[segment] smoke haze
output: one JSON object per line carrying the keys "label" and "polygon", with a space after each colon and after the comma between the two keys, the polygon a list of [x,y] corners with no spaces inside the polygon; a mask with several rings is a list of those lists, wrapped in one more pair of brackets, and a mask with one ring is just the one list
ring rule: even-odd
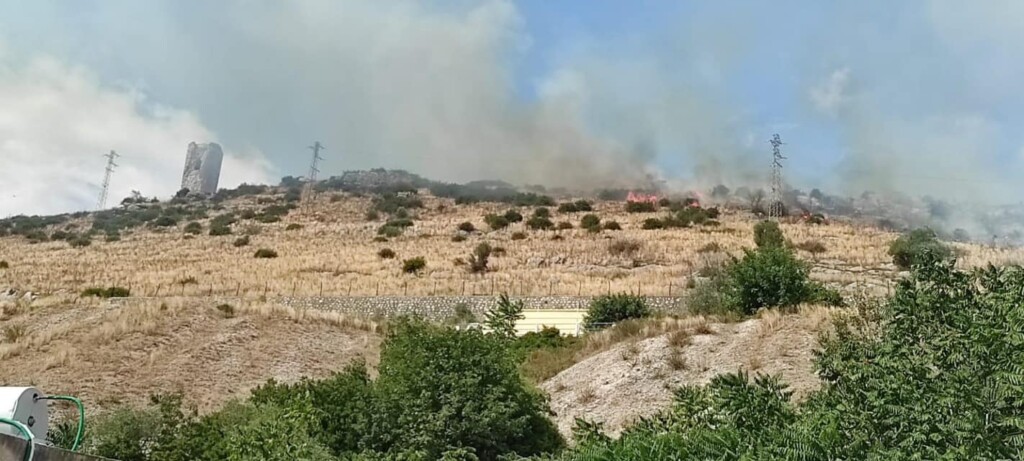
{"label": "smoke haze", "polygon": [[[305,174],[313,140],[326,144],[324,174],[371,167],[403,168],[436,179],[459,181],[490,178],[555,186],[625,187],[652,175],[686,186],[718,184],[761,186],[766,181],[770,134],[779,131],[787,143],[787,181],[800,188],[820,187],[856,195],[866,190],[996,202],[1017,201],[1024,140],[1014,127],[1024,120],[1019,82],[1024,80],[1024,8],[1014,1],[965,5],[951,2],[848,2],[825,5],[791,2],[770,5],[739,1],[667,5],[563,5],[495,0],[474,2],[268,1],[44,1],[18,5],[0,2],[0,156],[17,166],[1,172],[0,214],[52,212],[93,207],[102,175],[104,153],[114,148],[125,156],[113,182],[112,200],[133,191],[166,196],[176,189],[187,142],[218,141],[226,148],[223,186]],[[573,29],[581,16],[603,8],[610,19]],[[544,13],[556,17],[557,33],[542,28]]]}

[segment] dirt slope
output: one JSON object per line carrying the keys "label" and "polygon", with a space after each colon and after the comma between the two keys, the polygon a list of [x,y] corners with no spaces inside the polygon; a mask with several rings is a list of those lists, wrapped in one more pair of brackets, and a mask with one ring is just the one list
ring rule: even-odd
{"label": "dirt slope", "polygon": [[292,381],[304,376],[323,377],[360,357],[374,363],[377,357],[378,336],[343,324],[336,319],[308,316],[268,306],[238,307],[234,314],[226,314],[216,309],[213,300],[186,300],[176,299],[120,307],[104,303],[78,307],[54,306],[15,315],[0,323],[4,326],[23,325],[25,336],[14,342],[7,339],[0,346],[1,380],[8,385],[36,385],[46,392],[72,394],[84,398],[91,411],[96,411],[122,403],[143,403],[151,393],[184,390],[191,403],[203,410],[215,408],[231,397],[245,396],[248,390],[270,378]]}
{"label": "dirt slope", "polygon": [[551,406],[560,430],[568,436],[576,417],[602,422],[610,433],[616,434],[637,418],[651,415],[671,405],[672,389],[687,384],[705,384],[716,375],[743,369],[756,373],[780,374],[799,398],[820,385],[813,371],[812,351],[817,345],[817,333],[827,325],[828,312],[823,309],[804,309],[800,313],[788,315],[769,314],[737,324],[709,324],[710,332],[703,326],[674,338],[672,332],[633,343],[621,343],[606,351],[583,360],[543,383],[541,387],[551,397]]}

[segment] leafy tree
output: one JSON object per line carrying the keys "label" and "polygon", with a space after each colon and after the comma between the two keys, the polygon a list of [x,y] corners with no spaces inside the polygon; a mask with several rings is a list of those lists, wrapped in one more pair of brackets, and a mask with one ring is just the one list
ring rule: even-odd
{"label": "leafy tree", "polygon": [[777,222],[766,220],[758,223],[754,226],[754,239],[755,243],[758,248],[769,247],[781,247],[785,245],[785,238]]}
{"label": "leafy tree", "polygon": [[591,229],[595,228],[599,229],[601,221],[599,217],[593,214],[587,214],[582,217],[580,226],[586,229]]}
{"label": "leafy tree", "polygon": [[405,273],[411,273],[413,274],[418,273],[423,270],[426,266],[426,261],[424,257],[416,257],[404,260],[402,264],[402,271]]}
{"label": "leafy tree", "polygon": [[506,212],[503,216],[508,223],[513,223],[522,222],[524,218],[518,211],[510,209]]}
{"label": "leafy tree", "polygon": [[551,214],[549,209],[546,207],[539,207],[534,210],[533,217],[538,218],[550,218]]}
{"label": "leafy tree", "polygon": [[554,223],[549,219],[545,217],[535,216],[530,218],[526,223],[529,228],[535,230],[550,230],[554,228]]}
{"label": "leafy tree", "polygon": [[610,324],[629,319],[645,318],[651,315],[651,310],[647,305],[644,297],[625,293],[597,297],[592,300],[584,319],[584,323],[588,329],[602,328]]}
{"label": "leafy tree", "polygon": [[939,241],[934,231],[926,228],[913,230],[908,234],[899,237],[891,243],[888,252],[893,259],[893,263],[898,267],[905,270],[929,261],[932,259],[947,260],[953,257],[951,249]]}
{"label": "leafy tree", "polygon": [[522,301],[517,301],[513,302],[505,293],[499,296],[495,307],[486,312],[485,317],[485,323],[493,333],[501,337],[508,338],[514,338],[516,333],[515,326],[517,322],[525,317],[522,313],[524,309],[524,305]]}
{"label": "leafy tree", "polygon": [[779,246],[766,246],[753,251],[747,249],[743,258],[728,267],[727,276],[730,282],[727,293],[732,305],[744,314],[751,314],[764,307],[778,307],[793,306],[812,299],[813,291],[808,279],[809,270],[806,265],[797,259],[790,250]]}
{"label": "leafy tree", "polygon": [[493,230],[498,230],[503,229],[509,226],[510,221],[504,216],[497,215],[493,214],[489,214],[484,217],[485,223]]}

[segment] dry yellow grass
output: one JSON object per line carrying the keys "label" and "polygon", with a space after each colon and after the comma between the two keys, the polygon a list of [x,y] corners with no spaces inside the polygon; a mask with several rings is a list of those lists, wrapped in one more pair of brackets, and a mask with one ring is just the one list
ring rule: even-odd
{"label": "dry yellow grass", "polygon": [[[689,276],[707,261],[752,246],[752,227],[755,222],[747,213],[725,211],[720,226],[650,231],[641,229],[642,220],[659,214],[625,214],[622,202],[598,202],[595,211],[603,220],[617,220],[625,229],[592,234],[580,229],[558,231],[564,240],[551,240],[555,232],[529,232],[526,240],[511,240],[512,232],[527,231],[522,222],[497,232],[477,232],[461,243],[450,240],[460,222],[470,221],[479,229],[487,229],[482,217],[487,213],[505,211],[509,205],[456,206],[449,200],[425,197],[426,209],[417,211],[420,219],[404,235],[385,243],[372,242],[380,222],[368,222],[363,218],[370,200],[348,196],[334,203],[324,197],[293,212],[279,223],[257,225],[262,229],[249,246],[237,248],[232,245],[237,235],[255,224],[243,220],[234,226],[236,236],[185,236],[180,227],[161,231],[137,230],[119,242],[97,242],[86,248],[74,249],[64,242],[30,244],[20,237],[0,238],[3,257],[12,267],[0,272],[0,285],[44,293],[74,293],[91,286],[129,286],[135,296],[168,296],[239,295],[250,298],[289,295],[433,295],[509,293],[519,295],[593,295],[611,292],[639,292],[646,295],[681,294]],[[814,259],[812,278],[841,286],[869,285],[876,292],[886,290],[885,279],[894,273],[885,250],[896,235],[873,228],[836,223],[822,227],[788,222],[781,225],[790,241],[820,240],[828,250]],[[969,267],[992,263],[1024,261],[1024,251],[960,244],[963,265]],[[466,257],[480,241],[506,249],[506,255],[491,258],[491,272],[484,276],[472,275],[452,261]],[[428,268],[418,276],[401,274],[401,259],[425,256]],[[608,250],[610,239],[626,239],[643,243],[635,253],[612,254]],[[275,259],[257,259],[252,256],[257,248],[272,248],[281,255]],[[377,251],[386,247],[398,253],[395,259],[379,259]],[[555,214],[554,220],[578,222],[583,213],[569,215]],[[237,210],[252,207],[252,200],[228,204]],[[287,224],[303,224],[300,230],[285,231]],[[193,277],[197,283],[177,283]],[[717,245],[722,252],[706,252]],[[810,262],[811,254],[802,254]]]}

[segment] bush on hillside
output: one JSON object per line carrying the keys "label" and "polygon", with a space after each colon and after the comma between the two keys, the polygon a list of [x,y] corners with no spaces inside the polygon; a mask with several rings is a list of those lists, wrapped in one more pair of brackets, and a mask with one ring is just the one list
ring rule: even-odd
{"label": "bush on hillside", "polygon": [[554,228],[554,223],[549,219],[545,217],[534,216],[526,222],[527,227],[533,230],[550,230]]}
{"label": "bush on hillside", "polygon": [[581,219],[580,227],[587,229],[600,229],[601,221],[599,217],[593,214],[586,214]]}
{"label": "bush on hillside", "polygon": [[402,264],[402,271],[405,273],[416,274],[423,270],[426,266],[426,261],[424,257],[415,257],[410,259],[404,260]]}
{"label": "bush on hillside", "polygon": [[657,209],[657,205],[653,203],[645,202],[627,202],[625,206],[625,211],[629,213],[644,213],[655,212]]}
{"label": "bush on hillside", "polygon": [[604,222],[603,227],[606,231],[607,230],[617,231],[622,229],[620,225],[617,221],[611,220]]}
{"label": "bush on hillside", "polygon": [[304,225],[296,223],[291,223],[286,226],[285,230],[288,231],[299,230],[303,229]]}
{"label": "bush on hillside", "polygon": [[0,269],[9,269],[10,267],[9,263],[5,260],[0,260]]}
{"label": "bush on hillside", "polygon": [[513,232],[510,238],[514,241],[519,240],[523,240],[527,238],[527,235],[523,232]]}
{"label": "bush on hillside", "polygon": [[278,257],[278,254],[274,249],[260,248],[255,252],[254,257],[257,258],[263,258],[265,259]]}
{"label": "bush on hillside", "polygon": [[556,230],[568,230],[573,229],[573,225],[569,222],[562,221],[564,222],[559,222],[556,226]]}
{"label": "bush on hillside", "polygon": [[233,243],[234,248],[235,247],[243,247],[249,245],[250,241],[250,236],[246,235],[236,239]]}
{"label": "bush on hillside", "polygon": [[539,207],[534,210],[533,215],[534,218],[551,218],[551,213],[549,209],[545,207]]}
{"label": "bush on hillside", "polygon": [[619,239],[611,242],[608,246],[609,253],[615,256],[625,255],[626,256],[631,256],[637,252],[642,246],[641,242],[635,240],[623,239]]}
{"label": "bush on hillside", "polygon": [[211,226],[209,233],[210,236],[219,236],[230,235],[232,232],[230,228],[226,226]]}
{"label": "bush on hillside", "polygon": [[760,248],[765,247],[781,247],[785,245],[785,238],[777,222],[765,220],[758,223],[754,226],[754,239],[756,246]]}
{"label": "bush on hillside", "polygon": [[461,234],[457,234],[451,237],[451,241],[457,243],[465,241],[468,239],[466,235]]}
{"label": "bush on hillside", "polygon": [[794,306],[806,302],[825,302],[833,304],[841,304],[841,297],[808,279],[809,269],[806,264],[797,259],[790,249],[779,246],[766,246],[753,250],[746,250],[743,258],[730,265],[725,272],[729,282],[727,293],[731,305],[739,312],[749,315],[762,308]]}
{"label": "bush on hillside", "polygon": [[397,255],[392,249],[388,248],[382,248],[377,252],[377,256],[383,259],[392,259]]}
{"label": "bush on hillside", "polygon": [[378,228],[377,232],[378,236],[382,236],[388,238],[392,238],[397,237],[403,234],[404,229],[400,227],[391,226],[387,225],[383,225]]}
{"label": "bush on hillside", "polygon": [[591,302],[584,320],[585,327],[590,330],[604,328],[611,324],[625,320],[649,317],[652,313],[644,297],[625,293],[597,297]]}
{"label": "bush on hillside", "polygon": [[470,222],[463,222],[458,225],[458,230],[463,232],[470,233],[475,232],[476,229],[474,225]]}
{"label": "bush on hillside", "polygon": [[116,298],[126,297],[130,296],[130,292],[128,289],[120,287],[110,287],[106,288],[96,287],[88,288],[81,293],[82,297]]}
{"label": "bush on hillside", "polygon": [[488,243],[484,242],[477,245],[472,254],[469,255],[468,260],[468,272],[480,274],[488,271],[488,264],[492,249]]}
{"label": "bush on hillside", "polygon": [[508,223],[515,223],[522,222],[524,218],[518,211],[509,209],[503,216]]}
{"label": "bush on hillside", "polygon": [[641,228],[645,230],[654,230],[666,228],[662,220],[655,218],[648,218],[643,221]]}
{"label": "bush on hillside", "polygon": [[493,230],[498,230],[503,229],[509,226],[509,220],[505,216],[501,216],[492,214],[487,214],[484,218],[485,223]]}
{"label": "bush on hillside", "polygon": [[202,230],[202,225],[198,222],[191,222],[185,226],[184,231],[186,234],[197,235],[201,234]]}
{"label": "bush on hillside", "polygon": [[893,263],[901,269],[907,270],[917,265],[928,262],[933,259],[938,260],[947,260],[953,257],[952,250],[938,240],[936,233],[930,229],[923,228],[914,230],[907,234],[899,237],[891,243],[888,252],[893,259]]}

